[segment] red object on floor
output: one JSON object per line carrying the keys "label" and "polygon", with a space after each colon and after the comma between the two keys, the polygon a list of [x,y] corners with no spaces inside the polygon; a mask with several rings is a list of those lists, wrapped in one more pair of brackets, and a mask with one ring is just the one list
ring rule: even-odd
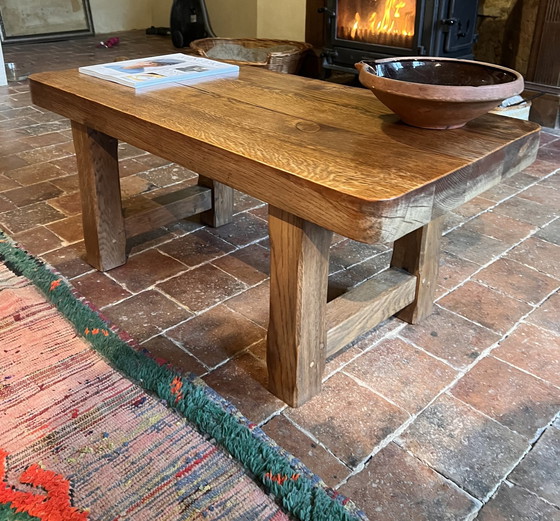
{"label": "red object on floor", "polygon": [[119,44],[121,42],[120,41],[119,37],[111,37],[104,42],[100,42],[96,47],[100,48],[103,47],[110,48]]}

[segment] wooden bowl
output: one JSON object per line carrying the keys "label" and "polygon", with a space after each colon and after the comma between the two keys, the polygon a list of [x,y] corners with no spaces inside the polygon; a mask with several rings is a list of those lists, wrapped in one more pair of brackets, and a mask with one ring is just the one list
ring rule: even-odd
{"label": "wooden bowl", "polygon": [[377,98],[400,117],[407,124],[418,127],[432,129],[450,129],[462,127],[469,121],[499,106],[502,101],[522,92],[524,87],[523,77],[517,71],[493,64],[469,60],[434,57],[398,57],[356,63],[355,67],[359,70],[359,80],[366,87],[370,88]]}

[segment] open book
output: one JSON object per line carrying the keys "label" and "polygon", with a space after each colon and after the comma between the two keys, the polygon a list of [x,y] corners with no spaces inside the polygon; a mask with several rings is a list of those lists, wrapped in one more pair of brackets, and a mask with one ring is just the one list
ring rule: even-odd
{"label": "open book", "polygon": [[238,73],[239,66],[212,60],[206,58],[178,53],[109,63],[99,65],[80,67],[79,72],[132,87],[138,88],[174,82],[187,83],[191,80],[195,81],[201,78],[221,76],[230,76]]}

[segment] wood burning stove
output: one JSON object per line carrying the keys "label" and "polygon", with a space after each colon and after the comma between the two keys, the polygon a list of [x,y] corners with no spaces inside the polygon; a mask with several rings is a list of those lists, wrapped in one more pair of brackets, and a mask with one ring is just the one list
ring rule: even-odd
{"label": "wood burning stove", "polygon": [[437,56],[473,59],[472,49],[476,34],[477,0],[326,0],[325,7],[320,9],[325,18],[325,39],[326,43],[323,54],[323,68],[356,73],[353,66],[356,62],[394,56]]}

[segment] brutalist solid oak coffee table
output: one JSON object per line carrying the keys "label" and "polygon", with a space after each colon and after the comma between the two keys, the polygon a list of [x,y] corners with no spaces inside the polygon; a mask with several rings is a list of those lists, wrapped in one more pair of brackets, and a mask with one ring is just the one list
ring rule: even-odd
{"label": "brutalist solid oak coffee table", "polygon": [[[437,274],[442,215],[531,164],[536,156],[540,128],[533,123],[490,114],[473,121],[463,129],[440,131],[423,130],[404,125],[367,90],[249,67],[243,67],[238,78],[221,78],[189,86],[168,86],[142,92],[70,70],[35,74],[30,79],[33,103],[71,119],[78,165],[87,259],[98,270],[109,270],[126,262],[125,238],[200,212],[208,224],[218,226],[231,221],[233,188],[268,202],[271,252],[270,311],[267,359],[270,391],[293,407],[301,405],[320,391],[325,359],[395,312],[406,321],[417,322],[431,312]],[[128,217],[123,216],[118,174],[117,139],[184,166],[199,174],[198,186],[154,202],[154,208]],[[329,249],[332,232],[366,243],[395,241],[390,268],[327,304]]]}

